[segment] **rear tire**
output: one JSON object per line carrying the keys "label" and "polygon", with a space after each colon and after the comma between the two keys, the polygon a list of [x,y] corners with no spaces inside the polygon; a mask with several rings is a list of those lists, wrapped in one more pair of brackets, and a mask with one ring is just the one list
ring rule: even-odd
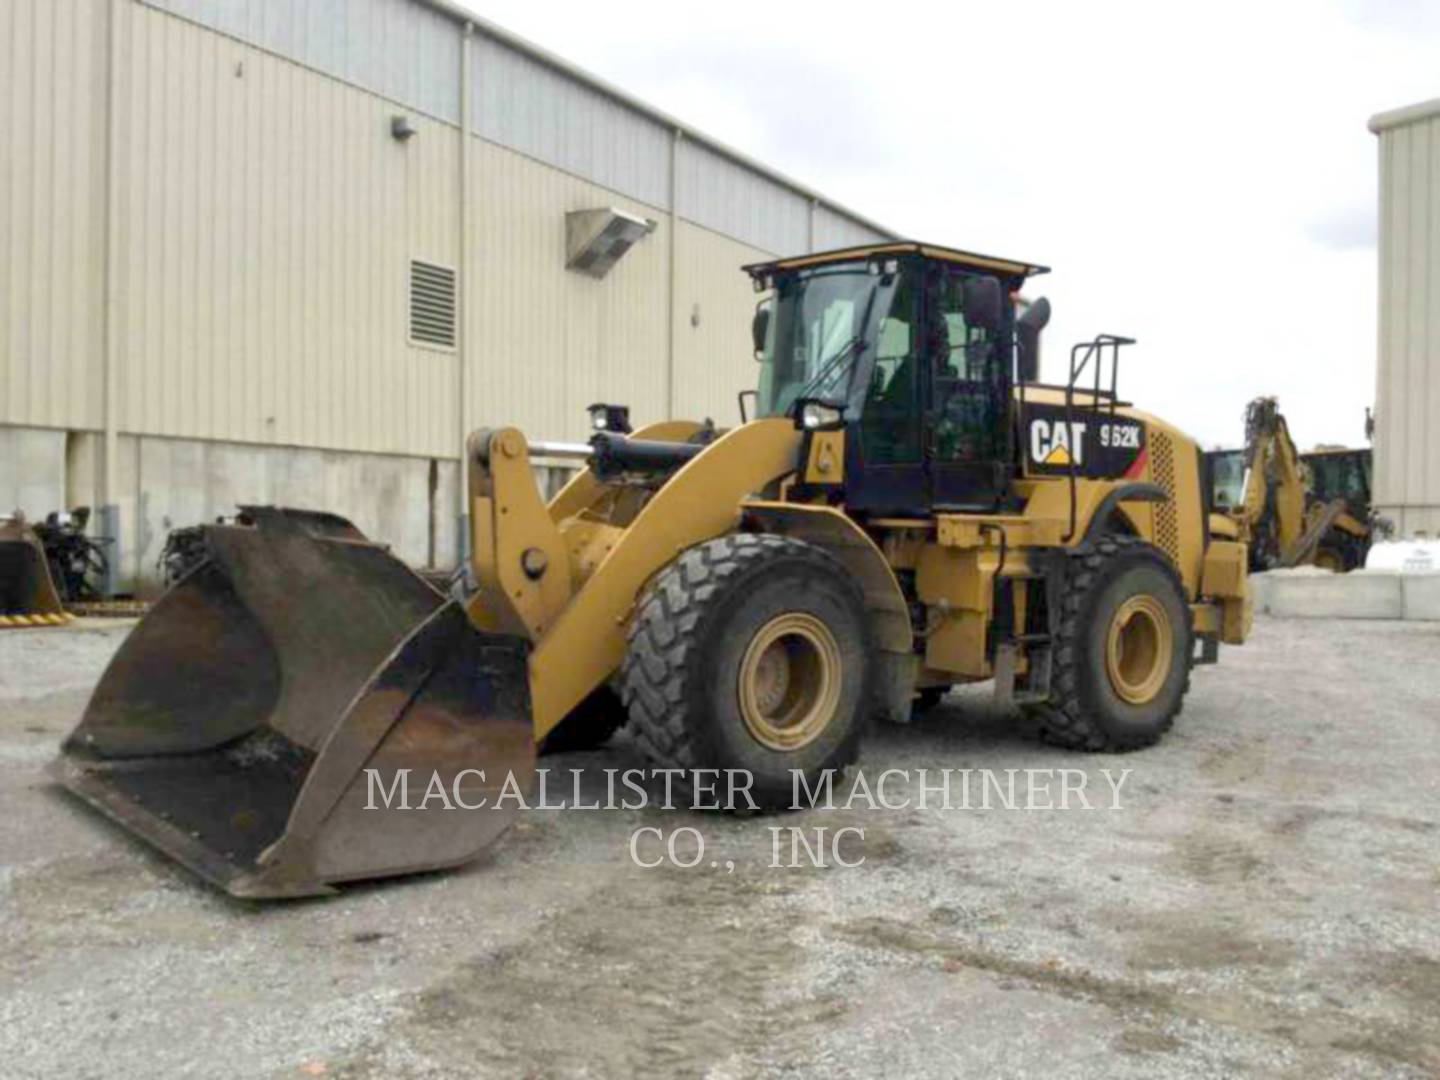
{"label": "rear tire", "polygon": [[665,768],[743,770],[751,777],[751,796],[762,810],[791,806],[795,770],[813,786],[825,769],[839,771],[855,760],[869,700],[872,647],[860,589],[839,563],[822,549],[802,541],[769,535],[732,534],[690,548],[655,578],[640,599],[620,682],[636,742],[650,759]]}
{"label": "rear tire", "polygon": [[1193,631],[1189,603],[1173,564],[1159,549],[1133,536],[1104,536],[1088,550],[1069,554],[1049,702],[1028,708],[1040,722],[1040,736],[1049,743],[1077,750],[1119,752],[1150,746],[1172,727],[1188,690],[1193,651]]}

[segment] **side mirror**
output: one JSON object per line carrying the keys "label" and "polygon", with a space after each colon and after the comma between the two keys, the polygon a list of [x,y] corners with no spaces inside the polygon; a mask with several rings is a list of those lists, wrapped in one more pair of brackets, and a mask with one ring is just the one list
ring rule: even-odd
{"label": "side mirror", "polygon": [[1051,306],[1046,298],[1040,297],[1030,305],[1017,320],[1016,328],[1018,352],[1018,376],[1021,382],[1035,382],[1039,381],[1040,359],[1040,334],[1048,323],[1051,315]]}
{"label": "side mirror", "polygon": [[767,340],[773,301],[767,299],[758,303],[752,322],[752,340],[755,357],[758,360],[762,358]]}
{"label": "side mirror", "polygon": [[1000,281],[995,277],[984,276],[967,278],[964,283],[964,316],[967,325],[992,331],[999,330],[1002,321],[1004,294]]}

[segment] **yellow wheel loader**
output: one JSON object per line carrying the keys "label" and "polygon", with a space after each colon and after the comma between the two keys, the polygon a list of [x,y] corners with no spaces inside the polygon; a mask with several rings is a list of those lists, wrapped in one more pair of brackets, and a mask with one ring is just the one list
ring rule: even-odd
{"label": "yellow wheel loader", "polygon": [[[1039,266],[912,243],[889,243],[746,267],[760,293],[753,329],[760,378],[733,430],[677,419],[630,431],[625,408],[596,405],[588,443],[531,442],[514,427],[474,432],[467,449],[474,595],[446,598],[339,517],[290,510],[245,508],[247,525],[206,527],[209,557],[162,598],[119,651],[53,770],[64,784],[125,826],[233,894],[260,898],[324,893],[340,882],[462,863],[499,835],[517,812],[541,744],[599,742],[623,722],[657,768],[742,771],[754,805],[788,806],[796,772],[808,782],[854,761],[867,724],[876,715],[898,721],[951,685],[993,679],[997,698],[1032,712],[1048,740],[1084,751],[1122,751],[1152,745],[1175,721],[1194,665],[1245,639],[1250,619],[1245,548],[1232,521],[1207,511],[1198,446],[1174,428],[1118,399],[1115,376],[1124,339],[1107,335],[1074,349],[1064,385],[1037,383],[1039,339],[1050,305],[1011,302]],[[584,460],[585,468],[547,504],[535,484],[531,458]]]}
{"label": "yellow wheel loader", "polygon": [[1369,452],[1358,450],[1326,451],[1303,455],[1297,451],[1275,397],[1260,397],[1248,403],[1245,421],[1246,442],[1245,449],[1212,451],[1206,454],[1214,502],[1244,529],[1250,548],[1250,570],[1255,571],[1312,564],[1341,573],[1363,566],[1374,529],[1369,503]]}
{"label": "yellow wheel loader", "polygon": [[0,517],[0,629],[64,625],[70,621],[51,575],[44,546],[22,513]]}

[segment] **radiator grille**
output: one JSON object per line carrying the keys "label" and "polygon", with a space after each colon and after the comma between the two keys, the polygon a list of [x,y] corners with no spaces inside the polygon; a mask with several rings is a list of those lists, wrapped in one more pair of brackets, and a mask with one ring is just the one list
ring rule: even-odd
{"label": "radiator grille", "polygon": [[410,266],[410,337],[413,342],[446,348],[455,348],[456,342],[456,273],[453,269],[413,259]]}
{"label": "radiator grille", "polygon": [[1151,467],[1153,480],[1166,491],[1170,498],[1163,502],[1153,504],[1154,512],[1155,543],[1178,563],[1179,553],[1178,521],[1175,500],[1175,468],[1173,442],[1167,434],[1152,431],[1151,442]]}

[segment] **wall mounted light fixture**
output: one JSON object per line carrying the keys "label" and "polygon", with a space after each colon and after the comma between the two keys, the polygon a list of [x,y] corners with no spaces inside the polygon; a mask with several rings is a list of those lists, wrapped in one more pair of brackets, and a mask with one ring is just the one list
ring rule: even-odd
{"label": "wall mounted light fixture", "polygon": [[567,268],[595,278],[603,278],[634,244],[655,230],[657,222],[612,207],[568,212],[566,216]]}
{"label": "wall mounted light fixture", "polygon": [[418,130],[411,122],[408,116],[401,114],[396,114],[391,117],[391,135],[398,141],[403,143],[418,134]]}

